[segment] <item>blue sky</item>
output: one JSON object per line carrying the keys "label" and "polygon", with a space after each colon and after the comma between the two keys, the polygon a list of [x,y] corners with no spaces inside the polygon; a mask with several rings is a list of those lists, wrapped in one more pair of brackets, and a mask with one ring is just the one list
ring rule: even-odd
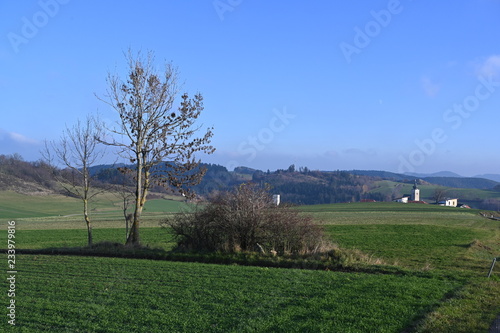
{"label": "blue sky", "polygon": [[178,67],[185,92],[201,92],[206,100],[201,123],[214,127],[216,153],[201,159],[231,168],[238,165],[274,170],[294,165],[323,170],[375,169],[399,172],[432,172],[448,170],[467,176],[486,173],[500,173],[499,123],[500,117],[500,0],[418,1],[274,1],[252,0],[162,1],[92,1],[58,0],[23,1],[8,0],[0,2],[0,62],[1,113],[0,130],[0,154],[20,153],[26,160],[37,160],[43,139],[56,140],[66,125],[70,126],[90,113],[98,113],[111,124],[118,116],[94,96],[105,94],[107,73],[125,73],[124,50],[154,50],[158,64],[168,60]]}

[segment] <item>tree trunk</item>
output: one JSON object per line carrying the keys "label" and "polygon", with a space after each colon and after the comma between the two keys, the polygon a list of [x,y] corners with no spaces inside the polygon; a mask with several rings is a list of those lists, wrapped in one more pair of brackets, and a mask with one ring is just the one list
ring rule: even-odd
{"label": "tree trunk", "polygon": [[145,201],[145,197],[147,194],[147,190],[144,189],[142,192],[142,197],[138,198],[141,200],[138,200],[138,205],[136,202],[136,208],[134,212],[134,217],[130,230],[129,236],[126,243],[128,245],[139,245],[140,243],[140,236],[139,232],[140,220],[144,206],[146,199]]}
{"label": "tree trunk", "polygon": [[123,214],[125,219],[126,237],[125,236],[126,241],[127,241],[129,233],[129,221],[130,219],[127,213],[128,205],[128,200],[124,195],[123,202]]}
{"label": "tree trunk", "polygon": [[136,245],[140,244],[139,229],[139,218],[135,218],[135,216],[131,226],[129,235],[127,240],[126,245]]}
{"label": "tree trunk", "polygon": [[126,245],[136,245],[140,244],[139,226],[140,222],[140,218],[142,213],[143,207],[142,207],[140,198],[139,196],[137,201],[136,199],[136,203],[132,223],[130,227],[130,230],[127,241],[126,240]]}
{"label": "tree trunk", "polygon": [[86,220],[87,222],[88,238],[88,244],[90,247],[93,243],[92,227],[90,221],[87,216]]}
{"label": "tree trunk", "polygon": [[129,235],[125,245],[139,245],[140,243],[139,227],[141,214],[143,209],[143,188],[144,190],[142,175],[143,167],[142,156],[139,154],[137,154],[136,175],[136,181],[135,206],[133,219]]}
{"label": "tree trunk", "polygon": [[92,233],[92,228],[90,218],[88,211],[88,202],[87,200],[83,200],[84,204],[84,218],[87,226],[88,236],[88,246],[91,246],[93,242]]}

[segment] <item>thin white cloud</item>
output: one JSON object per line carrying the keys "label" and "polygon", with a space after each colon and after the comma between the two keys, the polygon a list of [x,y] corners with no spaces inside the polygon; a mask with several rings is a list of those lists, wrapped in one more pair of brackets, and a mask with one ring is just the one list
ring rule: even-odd
{"label": "thin white cloud", "polygon": [[424,91],[426,95],[430,97],[434,97],[437,95],[441,88],[438,84],[432,81],[429,77],[425,76],[424,75],[421,79],[421,84]]}
{"label": "thin white cloud", "polygon": [[13,141],[23,144],[36,144],[39,142],[35,140],[27,137],[21,134],[13,132],[11,132],[10,131],[9,136]]}
{"label": "thin white cloud", "polygon": [[477,62],[476,66],[477,68],[477,73],[479,76],[488,77],[492,76],[495,77],[500,77],[500,55],[492,55],[481,61]]}
{"label": "thin white cloud", "polygon": [[40,159],[40,150],[42,147],[41,142],[18,133],[4,130],[0,128],[0,155],[20,154],[25,160],[30,161],[34,161]]}
{"label": "thin white cloud", "polygon": [[346,148],[348,149],[344,149],[342,152],[344,155],[352,157],[352,156],[363,157],[372,157],[377,155],[377,152],[373,149],[366,149],[350,148]]}
{"label": "thin white cloud", "polygon": [[324,153],[324,154],[325,157],[330,158],[338,158],[339,156],[338,152],[334,150],[329,150]]}
{"label": "thin white cloud", "polygon": [[11,132],[0,129],[0,140],[4,141],[8,141],[12,143],[22,144],[29,145],[36,145],[40,143],[36,140],[32,139],[21,134],[15,132]]}

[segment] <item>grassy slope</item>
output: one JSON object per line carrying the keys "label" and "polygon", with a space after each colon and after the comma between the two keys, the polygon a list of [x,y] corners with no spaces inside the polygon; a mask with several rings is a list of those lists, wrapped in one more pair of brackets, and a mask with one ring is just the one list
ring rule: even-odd
{"label": "grassy slope", "polygon": [[[491,198],[500,198],[500,192],[492,190],[469,189],[447,188],[448,196],[455,196],[459,198],[461,202],[465,202],[470,201],[470,202],[479,201]],[[380,193],[386,195],[390,195],[396,186],[400,185],[399,193],[402,195],[406,194],[410,194],[413,186],[412,184],[404,184],[387,180],[374,182],[376,187],[369,192]],[[421,197],[429,202],[433,202],[432,198],[435,190],[438,186],[436,185],[419,185],[420,193]]]}
{"label": "grassy slope", "polygon": [[323,223],[334,239],[341,247],[356,248],[387,261],[415,269],[431,268],[480,274],[487,270],[492,259],[500,253],[500,222],[483,218],[479,215],[479,211],[466,209],[428,205],[392,203],[353,203],[348,204],[305,206],[300,208],[312,214]]}
{"label": "grassy slope", "polygon": [[0,191],[0,218],[7,219],[13,219],[25,217],[42,217],[54,215],[65,215],[78,213],[82,210],[80,202],[76,199],[58,195],[42,196],[27,196],[11,191]]}
{"label": "grassy slope", "polygon": [[[82,217],[82,202],[78,199],[59,195],[37,196],[28,196],[9,191],[0,191],[0,222],[14,219],[20,222],[20,228],[29,229],[70,228],[85,228],[85,224]],[[121,199],[113,194],[107,193],[98,196],[91,204],[91,214],[96,227],[121,227],[124,225]],[[144,218],[146,223],[153,219],[155,220],[154,225],[157,225],[157,216],[165,213],[176,212],[187,207],[186,204],[178,199],[180,197],[174,197],[171,199],[153,199],[147,201],[144,211]],[[131,213],[132,207],[128,209]]]}

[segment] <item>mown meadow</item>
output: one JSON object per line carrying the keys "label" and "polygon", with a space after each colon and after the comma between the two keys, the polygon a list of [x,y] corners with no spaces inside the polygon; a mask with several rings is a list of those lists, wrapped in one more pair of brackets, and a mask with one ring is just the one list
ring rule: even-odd
{"label": "mown meadow", "polygon": [[[369,258],[370,265],[379,268],[372,273],[363,269],[339,272],[332,271],[239,266],[153,260],[55,255],[17,254],[16,302],[17,306],[16,327],[7,327],[13,331],[32,332],[351,332],[486,332],[500,310],[500,267],[496,267],[490,279],[486,278],[492,258],[500,254],[500,222],[482,218],[477,211],[422,205],[383,203],[354,203],[297,207],[307,213],[312,214],[341,248],[353,249]],[[42,216],[38,218],[25,217],[17,220],[16,240],[17,248],[36,249],[59,247],[84,246],[86,241],[83,222],[76,215],[68,218]],[[157,220],[169,210],[159,200],[150,211],[142,233],[142,243],[168,251],[174,245],[168,230],[157,227]],[[95,241],[125,241],[123,222],[109,218],[95,224]],[[6,231],[2,227],[2,238],[6,244]],[[1,298],[6,305],[8,301],[5,291]],[[7,282],[3,279],[2,288],[8,289]],[[0,327],[9,326],[5,318]]]}

